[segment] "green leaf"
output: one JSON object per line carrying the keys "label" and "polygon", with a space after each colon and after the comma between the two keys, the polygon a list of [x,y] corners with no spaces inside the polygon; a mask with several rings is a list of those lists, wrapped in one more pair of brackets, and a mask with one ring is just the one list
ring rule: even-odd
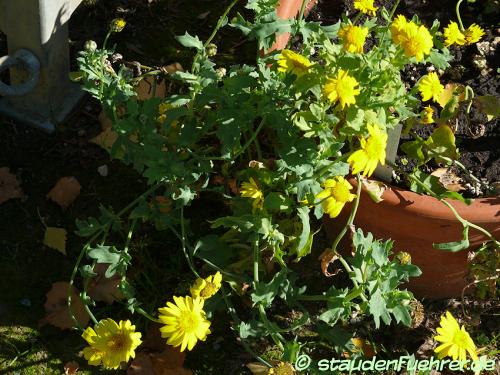
{"label": "green leaf", "polygon": [[213,264],[219,267],[219,268],[223,268],[230,264],[231,260],[234,256],[234,253],[231,249],[225,242],[221,240],[219,236],[212,234],[213,235],[208,235],[199,239],[195,245],[192,255],[204,260],[208,261]]}
{"label": "green leaf", "polygon": [[401,305],[397,305],[392,309],[392,313],[395,318],[397,323],[402,323],[407,326],[411,326],[411,316],[408,307]]}
{"label": "green leaf", "polygon": [[203,44],[198,37],[199,36],[192,36],[186,32],[185,33],[185,34],[180,36],[176,36],[175,39],[181,44],[185,47],[190,48],[195,48],[199,50],[203,50]]}
{"label": "green leaf", "polygon": [[442,243],[433,243],[433,247],[439,250],[447,251],[452,252],[456,252],[467,249],[470,245],[469,238],[469,226],[465,224],[464,223],[463,232],[463,236],[462,240],[454,242]]}
{"label": "green leaf", "polygon": [[375,327],[378,329],[380,326],[380,318],[388,325],[390,324],[391,318],[386,306],[386,302],[382,295],[380,289],[377,289],[375,293],[371,295],[369,302],[369,312],[373,315],[375,323]]}
{"label": "green leaf", "polygon": [[445,125],[441,125],[435,129],[431,135],[425,143],[427,151],[428,156],[434,158],[438,163],[443,161],[440,156],[448,157],[454,160],[458,159],[459,154],[455,144],[455,137],[453,132],[449,126]]}
{"label": "green leaf", "polygon": [[117,273],[120,275],[125,275],[126,269],[130,263],[131,259],[130,255],[124,251],[120,251],[113,247],[101,245],[97,247],[89,250],[87,254],[89,258],[94,259],[99,263],[105,264],[109,264],[109,265],[105,273],[105,278],[110,278]]}
{"label": "green leaf", "polygon": [[292,203],[290,199],[277,192],[272,192],[267,195],[266,196],[264,202],[264,208],[271,211],[287,211],[290,209],[291,203]]}
{"label": "green leaf", "polygon": [[302,223],[302,231],[299,237],[299,242],[297,246],[297,260],[306,255],[311,251],[312,237],[310,231],[310,227],[309,208],[304,206],[297,209],[298,215]]}
{"label": "green leaf", "polygon": [[254,305],[262,304],[265,308],[269,307],[276,296],[280,293],[280,289],[286,280],[288,269],[283,269],[276,273],[272,279],[269,283],[260,282],[256,283],[255,291],[251,294],[251,298]]}

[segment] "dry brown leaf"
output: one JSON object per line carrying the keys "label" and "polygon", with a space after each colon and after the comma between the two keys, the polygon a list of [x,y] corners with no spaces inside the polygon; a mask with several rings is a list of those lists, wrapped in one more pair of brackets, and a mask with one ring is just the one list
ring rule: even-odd
{"label": "dry brown leaf", "polygon": [[172,200],[164,196],[155,196],[153,202],[161,213],[168,213],[171,211],[172,207]]}
{"label": "dry brown leaf", "polygon": [[75,177],[71,176],[72,177],[63,177],[58,180],[56,184],[49,192],[46,196],[47,199],[50,199],[59,205],[64,209],[67,209],[74,201],[79,195],[81,190],[81,185]]}
{"label": "dry brown leaf", "polygon": [[64,366],[64,374],[67,375],[76,375],[78,371],[79,367],[79,365],[77,362],[73,361],[69,362],[67,362]]}
{"label": "dry brown leaf", "polygon": [[[74,325],[74,321],[71,319],[68,308],[68,298],[69,282],[57,282],[52,285],[51,290],[47,293],[46,298],[47,298],[44,306],[47,313],[45,317],[38,323],[42,326],[48,323],[62,329],[71,329]],[[86,310],[77,290],[73,286],[71,296],[71,308],[75,317],[81,326],[85,327],[88,323],[90,318]]]}
{"label": "dry brown leaf", "polygon": [[102,110],[99,115],[98,118],[99,121],[101,125],[101,128],[103,131],[107,129],[111,129],[112,127],[112,123],[111,119],[107,116],[104,110]]}
{"label": "dry brown leaf", "polygon": [[8,167],[2,167],[0,170],[0,204],[4,203],[10,199],[17,198],[23,198],[23,193],[20,187],[20,185],[15,175],[11,174]]}
{"label": "dry brown leaf", "polygon": [[269,372],[269,367],[259,362],[250,362],[252,363],[247,363],[245,366],[250,370],[253,375],[267,375]]}
{"label": "dry brown leaf", "polygon": [[43,244],[47,246],[60,252],[66,256],[66,249],[67,231],[63,228],[47,227],[45,232]]}
{"label": "dry brown leaf", "polygon": [[118,134],[110,128],[106,128],[106,129],[95,137],[90,140],[90,142],[95,144],[106,150],[110,151],[114,143],[117,139],[118,138]]}
{"label": "dry brown leaf", "polygon": [[127,371],[127,375],[133,374],[150,375],[192,375],[192,371],[183,367],[185,356],[185,352],[180,352],[178,348],[168,346],[160,353],[139,353],[129,367]]}
{"label": "dry brown leaf", "polygon": [[148,76],[140,81],[135,88],[136,93],[139,100],[146,100],[152,98],[152,97],[165,98],[166,92],[166,84],[164,80],[157,82],[155,77]]}
{"label": "dry brown leaf", "polygon": [[172,74],[178,71],[183,72],[184,72],[184,70],[181,64],[177,62],[164,66],[161,69],[166,72],[170,74]]}
{"label": "dry brown leaf", "polygon": [[103,264],[97,263],[93,270],[98,275],[94,277],[90,283],[88,289],[88,294],[93,300],[98,301],[103,301],[109,304],[124,298],[123,293],[119,289],[121,277],[117,274],[110,278],[105,278],[105,273],[109,265],[110,264]]}
{"label": "dry brown leaf", "polygon": [[340,269],[337,268],[332,274],[328,269],[330,264],[334,263],[338,258],[338,257],[331,249],[327,249],[320,255],[319,260],[321,260],[321,268],[322,272],[326,277],[330,277],[334,276],[340,272]]}
{"label": "dry brown leaf", "polygon": [[380,203],[383,199],[383,194],[387,188],[387,186],[383,183],[379,181],[371,180],[368,179],[364,177],[362,179],[362,183],[366,190],[366,191],[371,199],[376,203]]}
{"label": "dry brown leaf", "polygon": [[440,182],[447,190],[457,192],[465,190],[465,187],[461,184],[462,182],[461,178],[456,175],[450,170],[446,168],[439,168],[434,171],[430,174],[438,178]]}

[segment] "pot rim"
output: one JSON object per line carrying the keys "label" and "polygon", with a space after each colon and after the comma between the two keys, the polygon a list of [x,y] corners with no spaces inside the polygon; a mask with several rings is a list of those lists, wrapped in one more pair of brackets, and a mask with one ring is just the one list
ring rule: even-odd
{"label": "pot rim", "polygon": [[[409,190],[397,187],[382,181],[387,187],[382,196],[383,200],[378,203],[373,202],[367,195],[367,190],[363,183],[362,190],[365,194],[365,199],[369,199],[373,204],[397,208],[399,206],[410,214],[432,218],[436,218],[456,222],[457,220],[452,211],[437,199],[431,196],[416,193]],[[487,197],[473,199],[472,203],[468,205],[460,201],[449,199],[445,200],[451,204],[464,219],[476,223],[496,223],[500,224],[500,195]],[[351,184],[356,187],[356,180],[350,177]]]}

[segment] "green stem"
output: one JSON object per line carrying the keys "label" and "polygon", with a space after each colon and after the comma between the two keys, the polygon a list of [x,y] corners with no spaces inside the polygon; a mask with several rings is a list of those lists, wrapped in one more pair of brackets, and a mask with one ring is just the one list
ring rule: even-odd
{"label": "green stem", "polygon": [[394,5],[391,10],[390,15],[389,13],[389,18],[392,20],[398,6],[399,6],[400,0],[396,0],[395,4]]}
{"label": "green stem", "polygon": [[310,0],[303,0],[302,3],[297,21],[298,24],[303,20],[305,12],[306,7],[309,1]]}
{"label": "green stem", "polygon": [[457,4],[456,5],[456,13],[460,28],[460,29],[462,32],[466,30],[465,29],[461,18],[460,11],[460,6],[463,1],[464,0],[458,0]]}
{"label": "green stem", "polygon": [[194,266],[190,255],[187,250],[186,245],[185,225],[184,220],[184,206],[181,206],[181,219],[180,217],[181,223],[181,235],[182,249],[188,263],[189,267],[194,275],[198,278],[200,277],[196,270]]}
{"label": "green stem", "polygon": [[149,320],[153,322],[160,323],[162,323],[162,321],[154,317],[141,308],[140,307],[137,307],[136,309],[135,307],[135,311],[142,315]]}

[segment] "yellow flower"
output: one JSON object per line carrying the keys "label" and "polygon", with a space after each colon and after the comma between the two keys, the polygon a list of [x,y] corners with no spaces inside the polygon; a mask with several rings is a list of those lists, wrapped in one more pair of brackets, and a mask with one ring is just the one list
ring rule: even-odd
{"label": "yellow flower", "polygon": [[255,180],[251,177],[250,177],[248,182],[243,182],[241,186],[240,193],[242,197],[250,198],[253,199],[253,207],[256,208],[261,207],[263,203],[263,193],[260,189]]}
{"label": "yellow flower", "polygon": [[175,303],[167,302],[167,307],[159,308],[159,319],[164,325],[160,330],[162,338],[168,338],[167,344],[176,347],[181,345],[180,352],[184,351],[185,349],[192,350],[198,340],[205,341],[207,335],[211,333],[209,328],[211,323],[207,320],[203,309],[204,301],[202,298],[193,298],[189,296],[183,297],[173,297]]}
{"label": "yellow flower", "polygon": [[363,176],[371,176],[380,161],[381,165],[385,165],[387,138],[388,138],[387,133],[378,126],[373,124],[368,124],[368,130],[370,137],[367,139],[361,139],[361,149],[358,150],[351,154],[348,160],[352,167],[352,173],[355,174],[363,171]]}
{"label": "yellow flower", "polygon": [[432,107],[430,106],[425,106],[423,112],[422,110],[421,117],[422,123],[426,124],[430,124],[434,123],[434,121],[433,117],[434,111]]}
{"label": "yellow flower", "polygon": [[211,275],[204,279],[202,278],[198,278],[190,289],[191,295],[194,299],[199,297],[203,299],[207,299],[211,297],[216,294],[221,287],[222,277],[221,273],[217,272],[215,275]]}
{"label": "yellow flower", "polygon": [[354,8],[364,13],[373,16],[377,15],[376,14],[376,10],[379,8],[374,6],[374,0],[354,0]]}
{"label": "yellow flower", "polygon": [[308,72],[309,68],[312,64],[307,58],[290,50],[286,49],[280,53],[278,61],[278,71],[292,73],[299,77],[303,75]]}
{"label": "yellow flower", "polygon": [[122,31],[126,25],[126,21],[124,19],[120,18],[115,18],[117,19],[113,19],[110,25],[110,30],[111,32],[115,32],[117,33]]}
{"label": "yellow flower", "polygon": [[345,26],[340,29],[338,34],[343,43],[344,49],[351,53],[362,53],[364,44],[369,30],[367,28],[356,26],[350,24]]}
{"label": "yellow flower", "polygon": [[90,365],[97,366],[101,364],[106,368],[111,369],[118,369],[122,362],[128,362],[130,358],[135,358],[135,350],[141,343],[141,332],[135,332],[135,326],[128,320],[117,323],[112,319],[104,319],[95,325],[94,329],[89,327],[83,332],[82,336],[90,346],[83,348],[83,355]]}
{"label": "yellow flower", "polygon": [[445,46],[449,46],[453,44],[464,45],[466,42],[464,34],[461,31],[457,23],[452,21],[453,22],[450,22],[448,26],[444,28]]}
{"label": "yellow flower", "polygon": [[464,36],[465,34],[466,43],[468,44],[472,44],[477,42],[480,41],[483,36],[484,36],[485,32],[481,27],[476,24],[471,24],[465,31]]}
{"label": "yellow flower", "polygon": [[473,360],[478,360],[478,358],[475,345],[468,332],[467,333],[464,326],[460,327],[458,323],[451,313],[447,311],[445,315],[441,316],[440,327],[437,328],[437,334],[434,338],[435,340],[442,343],[433,351],[438,354],[438,359],[441,359],[447,356],[451,357],[455,360],[465,361],[467,356],[467,351]]}
{"label": "yellow flower", "polygon": [[402,38],[405,34],[406,27],[408,23],[407,19],[402,15],[398,15],[392,23],[391,26],[391,31],[392,39],[394,43],[399,44],[402,42]]}
{"label": "yellow flower", "polygon": [[425,55],[429,55],[431,50],[433,46],[433,42],[432,37],[430,33],[427,28],[423,25],[419,26],[412,22],[409,22],[404,29],[404,31],[400,37],[401,45],[404,50],[406,56],[411,57],[415,57],[417,62],[421,61],[425,56]]}
{"label": "yellow flower", "polygon": [[418,90],[420,91],[423,101],[427,101],[432,98],[434,102],[439,102],[440,96],[444,90],[444,86],[440,82],[439,78],[435,72],[430,72],[421,79],[418,85]]}
{"label": "yellow flower", "polygon": [[157,119],[159,122],[163,123],[166,119],[166,112],[173,107],[172,106],[172,105],[168,103],[162,103],[158,106],[158,110],[159,116]]}
{"label": "yellow flower", "polygon": [[326,97],[333,103],[340,101],[342,109],[347,105],[354,104],[356,101],[355,97],[360,93],[360,89],[356,88],[359,84],[356,79],[351,76],[344,70],[340,69],[337,74],[336,78],[328,78],[326,83],[323,88],[323,92]]}
{"label": "yellow flower", "polygon": [[357,196],[349,191],[353,188],[347,180],[340,176],[325,180],[322,185],[325,189],[316,195],[316,199],[320,199],[324,212],[332,218],[334,218],[338,216],[346,203],[351,201]]}

